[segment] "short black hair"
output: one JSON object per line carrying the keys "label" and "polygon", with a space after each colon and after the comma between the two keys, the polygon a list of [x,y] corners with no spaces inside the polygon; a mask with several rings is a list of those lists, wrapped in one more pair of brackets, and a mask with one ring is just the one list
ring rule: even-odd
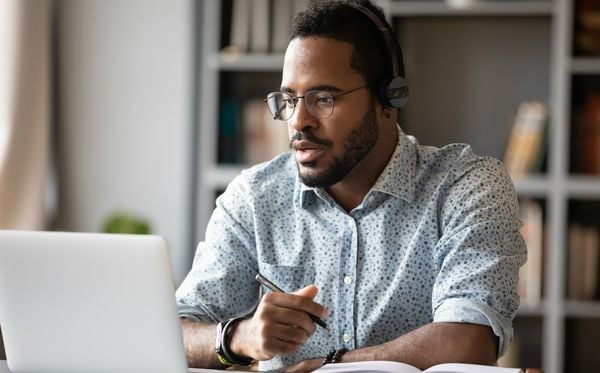
{"label": "short black hair", "polygon": [[[330,38],[336,40],[350,43],[353,47],[353,53],[351,61],[351,67],[361,74],[366,82],[371,85],[371,90],[376,98],[379,94],[378,89],[382,79],[393,76],[392,57],[389,53],[395,53],[398,63],[400,76],[404,76],[404,72],[401,49],[393,30],[387,21],[383,10],[368,0],[313,0],[307,9],[299,13],[294,20],[290,40],[300,37],[308,37],[313,36]],[[359,4],[373,12],[390,31],[395,46],[394,50],[389,51],[383,35],[371,19],[360,11],[348,5],[348,3]]]}

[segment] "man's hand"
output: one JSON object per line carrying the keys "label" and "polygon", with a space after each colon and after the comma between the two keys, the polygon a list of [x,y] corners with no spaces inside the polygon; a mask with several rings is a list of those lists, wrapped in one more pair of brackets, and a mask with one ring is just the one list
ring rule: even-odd
{"label": "man's hand", "polygon": [[252,318],[240,322],[234,332],[230,345],[232,352],[238,355],[250,357],[257,360],[268,360],[279,354],[294,354],[316,330],[316,325],[309,315],[310,313],[323,319],[328,316],[328,310],[323,306],[313,301],[318,292],[318,288],[313,284],[292,293],[281,293],[273,292],[264,295]]}

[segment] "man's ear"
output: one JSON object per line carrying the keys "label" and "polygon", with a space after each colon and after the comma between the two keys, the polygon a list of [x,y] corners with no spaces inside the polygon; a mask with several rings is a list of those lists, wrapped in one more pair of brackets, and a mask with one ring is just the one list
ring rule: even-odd
{"label": "man's ear", "polygon": [[392,117],[392,108],[391,108],[384,106],[383,105],[381,110],[384,117],[384,118],[389,119]]}

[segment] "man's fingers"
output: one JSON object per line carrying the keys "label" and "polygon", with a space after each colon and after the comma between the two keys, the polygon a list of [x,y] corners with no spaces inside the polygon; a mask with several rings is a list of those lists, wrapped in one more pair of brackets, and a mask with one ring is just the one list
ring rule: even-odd
{"label": "man's fingers", "polygon": [[305,335],[305,339],[311,336],[315,332],[316,328],[315,324],[306,312],[291,308],[281,307],[276,304],[265,302],[259,314],[260,319],[265,323],[272,324],[279,324],[293,327],[302,331]]}
{"label": "man's fingers", "polygon": [[292,309],[314,315],[323,319],[328,317],[329,312],[327,308],[305,297],[290,293],[268,293],[263,298],[264,303],[275,305],[280,307]]}
{"label": "man's fingers", "polygon": [[313,315],[324,318],[328,315],[328,310],[312,300],[319,290],[314,285],[310,285],[293,293],[287,293],[272,292],[264,295],[256,311],[250,320],[252,332],[248,336],[247,341],[253,340],[257,343],[251,344],[251,356],[260,360],[269,359],[278,354],[294,354],[306,340],[315,333],[317,326],[309,315]]}
{"label": "man's fingers", "polygon": [[269,326],[269,330],[265,330],[265,336],[269,335],[269,337],[296,344],[300,345],[306,342],[309,337],[307,333],[304,329],[287,324],[272,324]]}
{"label": "man's fingers", "polygon": [[[312,300],[317,294],[319,290],[316,285],[311,284],[303,288],[295,291],[289,294],[298,295],[302,297],[308,298]],[[319,305],[318,309],[314,309],[313,311],[307,311],[314,315],[323,319],[327,318],[329,314],[329,310],[325,307],[317,303],[313,302],[313,303]]]}
{"label": "man's fingers", "polygon": [[313,299],[317,294],[319,290],[318,289],[314,283],[303,288],[290,293],[291,294],[297,295],[311,299]]}

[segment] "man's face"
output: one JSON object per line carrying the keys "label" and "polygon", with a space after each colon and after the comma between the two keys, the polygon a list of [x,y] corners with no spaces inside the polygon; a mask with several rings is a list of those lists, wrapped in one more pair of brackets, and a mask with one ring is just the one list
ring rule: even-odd
{"label": "man's face", "polygon": [[[307,110],[303,98],[298,101],[293,115],[288,121],[290,137],[290,146],[296,158],[300,178],[304,184],[314,187],[329,187],[342,180],[360,164],[365,162],[377,142],[379,130],[374,105],[367,87],[339,97],[334,100],[334,109],[330,118],[317,118]],[[366,85],[362,76],[350,66],[353,47],[348,43],[320,37],[306,37],[292,40],[286,52],[281,89],[294,96],[302,96],[307,92],[313,90],[325,90],[334,95]]]}

